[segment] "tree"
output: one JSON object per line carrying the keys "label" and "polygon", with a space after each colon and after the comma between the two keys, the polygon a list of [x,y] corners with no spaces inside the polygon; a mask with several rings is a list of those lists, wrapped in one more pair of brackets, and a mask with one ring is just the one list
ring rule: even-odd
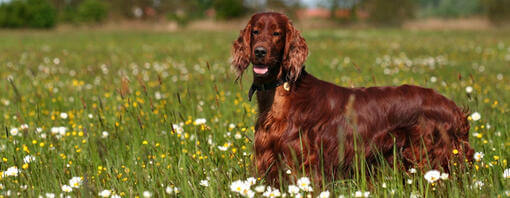
{"label": "tree", "polygon": [[414,0],[390,0],[392,1],[384,0],[367,0],[363,3],[369,13],[369,20],[373,23],[377,25],[388,25],[392,26],[396,25],[400,25],[406,20],[410,18],[414,17],[415,11],[415,5]]}

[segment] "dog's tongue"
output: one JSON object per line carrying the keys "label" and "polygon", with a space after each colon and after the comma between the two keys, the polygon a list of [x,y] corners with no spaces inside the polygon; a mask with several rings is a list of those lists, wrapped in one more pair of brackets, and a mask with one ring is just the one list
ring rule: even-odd
{"label": "dog's tongue", "polygon": [[253,71],[257,74],[265,74],[268,70],[268,68],[266,67],[253,67]]}

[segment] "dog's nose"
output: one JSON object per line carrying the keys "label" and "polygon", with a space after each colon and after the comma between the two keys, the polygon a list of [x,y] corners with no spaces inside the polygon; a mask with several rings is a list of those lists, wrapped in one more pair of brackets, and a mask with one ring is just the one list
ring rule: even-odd
{"label": "dog's nose", "polygon": [[256,47],[254,50],[254,52],[255,56],[261,58],[266,56],[267,52],[267,50],[263,47]]}

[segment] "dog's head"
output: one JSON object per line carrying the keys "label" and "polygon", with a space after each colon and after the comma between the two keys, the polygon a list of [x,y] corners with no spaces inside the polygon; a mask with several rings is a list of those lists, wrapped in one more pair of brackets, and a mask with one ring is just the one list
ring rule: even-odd
{"label": "dog's head", "polygon": [[232,53],[232,65],[240,78],[245,70],[252,62],[254,75],[254,79],[262,82],[285,78],[291,81],[295,81],[298,77],[308,54],[308,48],[303,37],[300,35],[299,31],[294,28],[288,17],[282,14],[273,12],[254,14],[247,25],[240,33],[238,39],[234,41]]}

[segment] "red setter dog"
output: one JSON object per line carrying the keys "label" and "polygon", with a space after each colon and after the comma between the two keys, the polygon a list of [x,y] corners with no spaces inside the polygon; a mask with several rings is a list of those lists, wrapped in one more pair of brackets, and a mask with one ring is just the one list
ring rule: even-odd
{"label": "red setter dog", "polygon": [[[461,164],[472,159],[473,151],[468,142],[469,125],[466,114],[455,103],[431,89],[408,85],[393,87],[348,88],[334,85],[316,78],[304,70],[304,63],[308,54],[308,48],[304,39],[284,14],[270,12],[253,15],[238,39],[234,41],[232,55],[232,65],[240,77],[249,64],[253,64],[254,79],[249,94],[249,99],[256,92],[258,108],[254,146],[257,171],[270,183],[278,183],[281,170],[291,169],[295,172],[303,170],[315,180],[326,178],[333,179],[341,172],[349,172],[356,161],[357,154],[369,164],[374,164],[381,159],[393,165],[393,158],[397,156],[399,167],[436,168],[448,171],[450,160],[457,159]],[[455,148],[459,153],[452,153]]]}

